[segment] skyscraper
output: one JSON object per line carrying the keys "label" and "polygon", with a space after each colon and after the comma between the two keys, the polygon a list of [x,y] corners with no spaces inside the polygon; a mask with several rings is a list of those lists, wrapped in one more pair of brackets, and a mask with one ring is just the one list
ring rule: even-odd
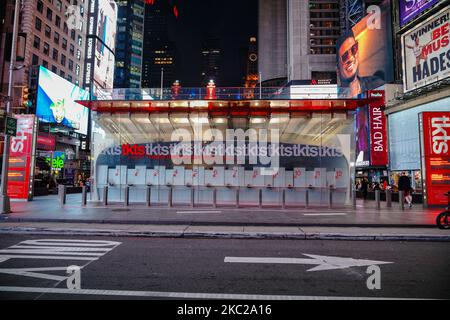
{"label": "skyscraper", "polygon": [[161,75],[163,69],[163,79],[165,88],[171,86],[175,79],[176,55],[176,49],[174,45],[169,39],[167,27],[169,17],[173,14],[172,7],[167,1],[158,1],[145,4],[144,32],[144,51],[142,71],[142,88],[158,88],[161,84]]}
{"label": "skyscraper", "polygon": [[143,53],[144,23],[144,15],[145,11],[144,0],[118,1],[118,17],[116,41],[116,62],[114,80],[114,88],[141,88],[142,57]]}
{"label": "skyscraper", "polygon": [[221,55],[222,51],[221,48],[220,39],[216,37],[209,35],[205,35],[202,45],[202,68],[201,72],[202,80],[202,86],[207,85],[210,80],[214,81],[216,85],[219,84],[220,86],[220,73]]}

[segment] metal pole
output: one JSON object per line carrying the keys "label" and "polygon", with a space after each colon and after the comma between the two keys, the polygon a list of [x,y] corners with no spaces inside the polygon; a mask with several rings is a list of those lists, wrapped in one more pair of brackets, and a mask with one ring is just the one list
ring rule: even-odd
{"label": "metal pole", "polygon": [[330,208],[331,210],[332,206],[332,188],[329,188],[329,192],[328,203],[328,208]]}
{"label": "metal pole", "polygon": [[88,187],[84,186],[82,188],[82,206],[86,206],[87,204],[87,188]]}
{"label": "metal pole", "polygon": [[260,187],[259,192],[259,208],[262,208],[262,190]]}
{"label": "metal pole", "polygon": [[169,188],[168,199],[168,206],[170,209],[173,205],[172,197],[173,195],[173,191],[172,187]]}
{"label": "metal pole", "polygon": [[380,210],[381,206],[380,205],[380,190],[375,190],[375,197],[376,205],[376,209]]}
{"label": "metal pole", "polygon": [[[0,208],[0,214],[7,214],[11,213],[10,200],[7,193],[8,179],[9,163],[10,141],[11,140],[10,136],[5,134],[4,139],[4,146],[2,171],[1,180]],[[18,32],[18,22],[20,7],[20,0],[15,1],[14,17],[13,36],[12,38],[11,55],[9,70],[8,99],[6,109],[6,115],[9,115],[11,112],[11,106],[12,92],[14,83],[14,79],[13,75],[16,59],[16,47]]]}
{"label": "metal pole", "polygon": [[387,191],[386,189],[386,206],[387,208],[391,208],[392,206],[392,192],[389,188]]}
{"label": "metal pole", "polygon": [[58,188],[58,195],[60,202],[60,203],[62,206],[66,204],[66,186],[64,185],[59,185]]}
{"label": "metal pole", "polygon": [[356,209],[357,205],[356,199],[357,201],[356,191],[354,188],[352,191],[352,205],[353,209]]}
{"label": "metal pole", "polygon": [[108,205],[108,186],[105,186],[103,190],[103,205],[106,206]]}
{"label": "metal pole", "polygon": [[309,207],[309,189],[306,189],[305,192],[305,208],[308,209]]}
{"label": "metal pole", "polygon": [[192,188],[191,191],[191,208],[194,208],[195,204],[195,192],[194,187],[190,187]]}
{"label": "metal pole", "polygon": [[147,207],[150,207],[151,205],[151,186],[147,186],[146,202]]}
{"label": "metal pole", "polygon": [[213,208],[217,208],[217,190],[215,187],[213,190]]}
{"label": "metal pole", "polygon": [[236,190],[236,208],[239,208],[239,200],[240,202],[239,197],[239,186]]}
{"label": "metal pole", "polygon": [[125,185],[124,196],[124,204],[125,206],[129,206],[129,191],[130,187],[127,185],[126,187]]}
{"label": "metal pole", "polygon": [[259,87],[260,91],[259,89],[260,93],[260,100],[262,100],[262,74],[263,73],[259,72],[259,85],[260,89]]}

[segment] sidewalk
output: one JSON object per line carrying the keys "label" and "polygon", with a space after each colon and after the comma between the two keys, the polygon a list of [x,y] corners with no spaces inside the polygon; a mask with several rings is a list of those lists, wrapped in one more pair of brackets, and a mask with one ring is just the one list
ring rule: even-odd
{"label": "sidewalk", "polygon": [[358,200],[356,211],[350,207],[333,209],[323,208],[291,208],[283,209],[279,207],[265,208],[251,207],[237,208],[177,207],[169,208],[165,206],[147,208],[145,205],[133,205],[126,208],[123,204],[111,205],[106,207],[95,205],[81,206],[81,194],[67,195],[67,204],[63,207],[59,204],[57,196],[37,197],[33,202],[12,202],[13,213],[0,216],[0,221],[11,222],[49,222],[72,223],[167,225],[188,225],[241,226],[290,226],[297,227],[302,226],[331,227],[412,228],[435,228],[435,218],[441,209],[432,209],[424,210],[421,205],[416,205],[411,209],[400,210],[398,203],[393,203],[391,208],[386,208],[383,202],[380,210],[375,209],[375,202]]}

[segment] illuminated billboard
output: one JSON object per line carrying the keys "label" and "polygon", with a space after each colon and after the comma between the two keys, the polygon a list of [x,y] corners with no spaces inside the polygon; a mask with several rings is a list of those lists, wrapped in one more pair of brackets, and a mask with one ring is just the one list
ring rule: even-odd
{"label": "illuminated billboard", "polygon": [[418,15],[425,10],[431,7],[440,1],[438,0],[399,0],[400,23],[400,26],[402,26]]}
{"label": "illuminated billboard", "polygon": [[92,87],[95,95],[98,88],[109,89],[113,88],[114,77],[116,28],[117,24],[117,6],[114,1],[106,0],[91,0],[89,14],[89,23],[87,45],[85,76],[84,83],[87,89]]}
{"label": "illuminated billboard", "polygon": [[402,36],[403,75],[404,91],[408,92],[431,84],[444,79],[450,77],[450,9],[447,8],[413,28]]}
{"label": "illuminated billboard", "polygon": [[450,112],[422,112],[419,116],[421,139],[421,152],[422,174],[424,178],[423,184],[424,196],[425,205],[447,205],[447,198],[443,195],[450,190]]}
{"label": "illuminated billboard", "polygon": [[41,66],[39,70],[39,77],[36,106],[37,104],[36,114],[41,122],[57,124],[65,126],[80,134],[87,135],[88,127],[88,118],[89,112],[87,108],[75,102],[79,100],[89,100],[89,93],[84,90],[52,72]]}
{"label": "illuminated billboard", "polygon": [[393,60],[392,45],[390,1],[385,1],[379,6],[374,6],[375,9],[370,14],[366,16],[350,30],[342,35],[337,42],[337,65],[339,92],[339,97],[344,98],[353,98],[364,94],[369,90],[375,89],[393,80]]}

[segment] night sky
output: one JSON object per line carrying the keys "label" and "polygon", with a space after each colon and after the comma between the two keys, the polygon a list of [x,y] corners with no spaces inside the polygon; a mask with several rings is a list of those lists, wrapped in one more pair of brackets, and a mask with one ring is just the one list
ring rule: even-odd
{"label": "night sky", "polygon": [[177,0],[179,15],[176,19],[173,15],[169,20],[169,37],[177,46],[179,63],[178,67],[179,73],[178,77],[183,87],[198,87],[201,82],[201,63],[202,37],[204,33],[209,33],[221,39],[222,51],[222,62],[220,80],[217,86],[242,86],[239,51],[241,47],[248,46],[250,36],[257,36],[258,26],[258,11],[257,0],[231,0],[227,1],[211,0]]}

